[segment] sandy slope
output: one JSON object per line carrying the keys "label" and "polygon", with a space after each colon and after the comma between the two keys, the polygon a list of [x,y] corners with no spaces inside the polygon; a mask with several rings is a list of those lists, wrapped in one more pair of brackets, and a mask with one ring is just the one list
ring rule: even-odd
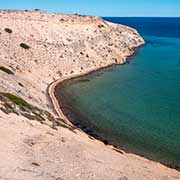
{"label": "sandy slope", "polygon": [[[133,54],[133,48],[142,45],[144,41],[135,30],[124,26],[107,23],[96,17],[84,17],[77,15],[49,14],[44,12],[32,11],[28,12],[18,11],[0,11],[0,65],[11,70],[15,74],[10,74],[0,71],[0,91],[6,92],[10,92],[21,97],[34,105],[53,113],[53,109],[48,98],[47,90],[50,83],[56,80],[60,81],[67,78],[116,63],[123,63],[129,55]],[[6,114],[0,110],[0,179],[9,180],[51,180],[92,179],[107,179],[124,180],[128,179],[132,180],[155,179],[180,179],[180,172],[170,169],[158,163],[130,154],[116,152],[111,146],[106,146],[101,142],[91,139],[85,134],[78,129],[73,132],[66,128],[59,127],[56,131],[46,125],[43,125],[35,121],[31,121],[20,115],[12,114]],[[25,50],[20,46],[21,42],[27,44],[30,48]],[[5,28],[11,29],[12,33],[5,32]],[[3,104],[0,100],[0,108]]]}
{"label": "sandy slope", "polygon": [[[112,146],[106,146],[102,143],[98,141],[90,139],[87,135],[77,130],[73,132],[64,128],[58,128],[57,131],[50,128],[48,126],[42,125],[35,121],[30,121],[14,114],[8,115],[0,112],[0,139],[1,145],[0,156],[1,160],[0,165],[0,179],[7,180],[5,179],[20,180],[54,180],[61,178],[65,180],[81,180],[85,179],[110,180],[117,180],[121,178],[125,180],[125,177],[131,180],[157,179],[170,180],[177,180],[180,178],[180,174],[176,171],[159,164],[131,154],[122,154],[112,150]],[[32,163],[37,163],[37,165],[33,165]]]}

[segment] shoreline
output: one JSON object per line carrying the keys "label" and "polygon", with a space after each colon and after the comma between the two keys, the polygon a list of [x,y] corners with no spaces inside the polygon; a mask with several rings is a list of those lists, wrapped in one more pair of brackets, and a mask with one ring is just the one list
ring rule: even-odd
{"label": "shoreline", "polygon": [[79,73],[67,76],[63,78],[60,78],[53,82],[48,86],[47,92],[50,100],[52,104],[53,108],[56,113],[59,119],[60,118],[66,123],[70,125],[72,125],[71,120],[70,120],[64,115],[63,111],[60,106],[59,102],[58,102],[56,97],[55,94],[55,90],[56,86],[60,85],[58,84],[62,84],[66,81],[72,80],[73,79],[82,77],[90,74],[101,70],[112,66],[115,65],[122,65],[126,63],[127,62],[122,63],[118,63],[120,64],[113,63],[103,67],[99,67],[95,69],[91,69],[86,71],[87,72]]}
{"label": "shoreline", "polygon": [[58,118],[62,118],[60,119],[65,121],[64,122],[70,125],[72,125],[71,121],[65,116],[61,108],[60,109],[60,105],[58,102],[56,97],[55,96],[55,89],[57,85],[62,84],[66,81],[73,80],[71,79],[79,78],[84,76],[89,75],[95,72],[111,67],[115,65],[116,66],[127,64],[129,64],[129,58],[131,58],[136,54],[137,50],[138,49],[147,44],[146,43],[144,40],[143,42],[142,42],[135,47],[131,49],[133,50],[128,52],[131,53],[122,60],[123,61],[116,62],[112,62],[103,66],[95,68],[87,69],[86,72],[82,72],[70,75],[63,77],[61,77],[50,83],[47,88],[47,94],[50,101],[52,105],[52,107],[54,111],[58,117]]}
{"label": "shoreline", "polygon": [[68,119],[64,114],[56,97],[55,96],[55,89],[59,84],[63,84],[66,81],[72,80],[73,79],[82,77],[104,69],[114,66],[124,65],[125,64],[129,64],[129,58],[132,58],[135,54],[137,50],[146,44],[145,42],[142,43],[138,45],[139,46],[133,48],[133,49],[128,56],[124,58],[122,62],[121,61],[117,63],[115,62],[111,62],[111,63],[104,66],[90,69],[87,69],[86,72],[82,72],[75,74],[70,75],[63,77],[61,77],[50,83],[47,88],[47,94],[53,109],[57,116],[66,123],[70,125],[72,125],[71,120]]}
{"label": "shoreline", "polygon": [[123,63],[113,63],[109,65],[102,67],[86,71],[87,72],[77,74],[75,75],[69,76],[59,79],[54,82],[51,83],[48,88],[48,94],[54,109],[59,118],[63,121],[69,125],[76,127],[81,131],[89,136],[89,138],[95,139],[103,143],[106,145],[112,146],[115,151],[117,150],[120,154],[128,153],[139,156],[145,159],[147,159],[151,161],[159,163],[166,166],[166,167],[180,171],[180,168],[175,166],[174,167],[172,163],[168,163],[161,161],[155,158],[153,158],[153,155],[148,157],[144,155],[141,155],[132,151],[125,147],[116,145],[110,142],[107,139],[100,136],[96,133],[93,132],[90,128],[80,124],[82,123],[75,120],[67,115],[64,114],[69,111],[64,110],[63,105],[63,101],[61,104],[60,101],[62,101],[57,99],[62,97],[56,97],[58,96],[56,90],[56,88],[61,89],[61,88],[63,85],[65,83],[72,80],[87,76],[100,71],[111,67],[116,66],[127,64],[129,64],[132,59],[132,57],[136,54],[137,50],[137,49],[141,48],[141,47],[146,44],[143,44],[136,48],[135,48],[134,52],[129,56],[127,57]]}

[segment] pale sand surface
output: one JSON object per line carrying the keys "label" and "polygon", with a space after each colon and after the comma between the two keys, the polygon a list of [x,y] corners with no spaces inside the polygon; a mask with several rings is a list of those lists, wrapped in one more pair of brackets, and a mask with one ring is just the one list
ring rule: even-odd
{"label": "pale sand surface", "polygon": [[[168,180],[175,179],[175,180],[180,178],[180,174],[175,170],[170,169],[158,163],[153,162],[131,154],[122,154],[112,150],[112,146],[106,146],[99,141],[90,139],[87,135],[76,129],[76,134],[64,128],[58,128],[58,130],[54,130],[48,126],[42,125],[35,121],[30,121],[23,117],[14,114],[8,115],[0,112],[0,137],[1,147],[0,156],[1,160],[0,167],[0,179],[7,180],[5,179],[20,180],[55,180],[59,178],[66,180],[73,180],[94,179],[101,180],[105,179],[110,180],[117,180],[124,176],[131,180],[158,179]],[[39,166],[31,164],[37,162]]]}
{"label": "pale sand surface", "polygon": [[[6,67],[14,72],[14,75],[10,75],[0,70],[0,91],[12,93],[21,97],[32,104],[48,111],[67,120],[63,115],[59,108],[53,93],[54,88],[57,83],[71,77],[84,74],[93,70],[111,65],[124,63],[127,56],[132,55],[134,47],[142,45],[144,41],[135,30],[128,27],[105,22],[96,17],[83,17],[75,15],[51,14],[33,11],[28,12],[14,11],[0,11],[0,66]],[[164,179],[162,180],[180,179],[180,172],[166,167],[160,164],[132,154],[115,152],[112,146],[106,146],[101,142],[91,139],[84,133],[76,129],[75,133],[66,128],[59,127],[55,130],[46,125],[41,124],[35,121],[31,121],[20,115],[12,114],[6,114],[0,110],[0,179],[9,180],[55,180],[92,179],[123,180]],[[20,43],[25,43],[31,47],[27,50],[20,47]],[[53,103],[54,107],[58,114],[55,114],[48,95],[48,91]],[[8,28],[12,29],[12,33],[5,32],[4,28]],[[0,100],[0,108],[4,106]]]}

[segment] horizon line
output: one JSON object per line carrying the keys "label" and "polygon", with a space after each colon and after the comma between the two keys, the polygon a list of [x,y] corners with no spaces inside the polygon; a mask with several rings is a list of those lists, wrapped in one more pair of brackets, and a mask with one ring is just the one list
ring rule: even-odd
{"label": "horizon line", "polygon": [[4,9],[0,9],[0,11],[4,11],[2,10],[7,11],[45,11],[43,12],[62,14],[72,15],[76,14],[88,16],[97,16],[103,18],[180,18],[180,16],[139,16],[131,15],[123,16],[125,15],[121,16],[122,15],[117,16],[111,15],[113,16],[107,15],[109,16],[104,15],[86,14],[76,12],[72,13],[67,13],[59,11],[44,10],[42,9],[37,8],[33,9],[12,9],[14,8],[10,9],[6,8]]}
{"label": "horizon line", "polygon": [[107,18],[180,18],[180,16],[100,16],[98,17]]}

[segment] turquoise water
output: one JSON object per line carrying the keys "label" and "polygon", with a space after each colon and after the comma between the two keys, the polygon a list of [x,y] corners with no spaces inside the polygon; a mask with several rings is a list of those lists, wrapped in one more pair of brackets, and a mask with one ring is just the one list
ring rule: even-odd
{"label": "turquoise water", "polygon": [[107,143],[112,144],[125,150],[163,163],[169,166],[180,169],[180,37],[176,36],[164,36],[154,35],[146,33],[142,34],[147,43],[142,48],[138,49],[135,55],[130,58],[130,63],[122,66],[115,66],[93,74],[67,82],[60,91],[57,86],[58,97],[63,98],[62,105],[66,114],[75,121],[77,125],[87,132],[103,140]]}

